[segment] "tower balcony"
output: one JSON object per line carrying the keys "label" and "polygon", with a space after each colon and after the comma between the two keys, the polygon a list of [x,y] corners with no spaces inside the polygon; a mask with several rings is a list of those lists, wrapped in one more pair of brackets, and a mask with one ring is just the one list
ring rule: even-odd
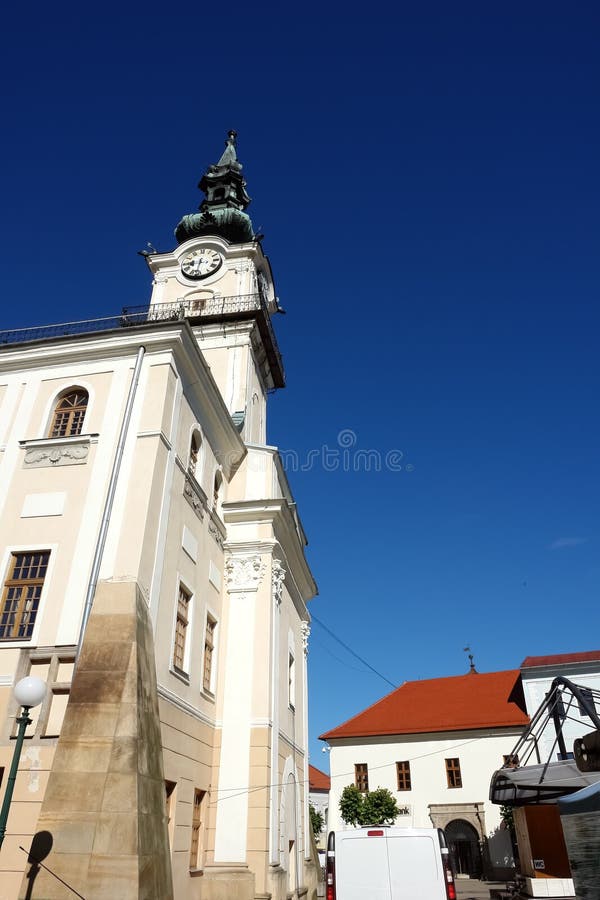
{"label": "tower balcony", "polygon": [[260,293],[224,297],[194,298],[170,303],[123,307],[120,314],[106,317],[0,331],[0,346],[36,341],[41,341],[65,336],[97,332],[186,319],[192,328],[205,324],[255,320],[258,329],[273,388],[280,388],[285,386],[285,377],[281,355],[271,320],[271,315],[266,301]]}
{"label": "tower balcony", "polygon": [[260,292],[240,295],[220,297],[195,297],[170,303],[157,304],[141,307],[123,307],[123,319],[127,320],[132,316],[135,324],[141,316],[145,316],[144,322],[165,321],[186,318],[192,327],[209,323],[234,322],[255,319],[259,331],[274,388],[285,387],[285,377],[282,359],[273,327],[267,302]]}

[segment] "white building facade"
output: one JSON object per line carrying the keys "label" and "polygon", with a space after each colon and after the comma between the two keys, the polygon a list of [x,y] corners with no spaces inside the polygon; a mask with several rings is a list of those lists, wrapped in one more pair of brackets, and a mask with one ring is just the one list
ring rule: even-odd
{"label": "white building facade", "polygon": [[491,773],[507,758],[527,723],[522,695],[519,691],[519,672],[478,674],[406,683],[376,704],[342,725],[321,736],[330,746],[331,788],[328,825],[333,830],[347,827],[340,817],[339,802],[344,787],[354,783],[361,791],[387,788],[396,799],[399,808],[398,825],[444,828],[453,851],[457,871],[463,875],[504,877],[512,874],[514,863],[510,837],[501,820],[500,810],[488,800]]}
{"label": "white building facade", "polygon": [[329,776],[317,768],[309,764],[309,801],[315,812],[322,817],[322,827],[319,833],[314,835],[317,847],[320,851],[324,851],[326,847],[327,836],[329,831],[329,820],[328,815],[329,801],[331,785]]}
{"label": "white building facade", "polygon": [[[591,692],[600,692],[600,651],[586,651],[577,653],[527,657],[521,664],[521,676],[526,704],[529,715],[533,716],[542,705],[550,692],[554,679],[561,677]],[[584,707],[572,699],[570,692],[566,691],[559,711],[563,736],[567,749],[568,758],[573,758],[573,741],[591,731],[594,727]],[[562,756],[556,745],[556,737],[554,729],[549,727],[540,735],[538,751],[542,761],[556,761]],[[594,703],[593,695],[588,698]]]}

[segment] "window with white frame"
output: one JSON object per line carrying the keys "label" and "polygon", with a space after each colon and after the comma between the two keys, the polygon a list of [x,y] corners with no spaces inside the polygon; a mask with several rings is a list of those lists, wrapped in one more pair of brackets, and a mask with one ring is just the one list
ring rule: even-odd
{"label": "window with white frame", "polygon": [[50,551],[46,550],[23,552],[16,551],[11,553],[8,571],[3,590],[0,611],[0,641],[30,640],[32,636],[48,566]]}
{"label": "window with white frame", "polygon": [[81,434],[88,403],[88,393],[82,388],[72,388],[60,395],[54,408],[48,434],[50,438],[74,436]]}
{"label": "window with white frame", "polygon": [[[58,648],[22,648],[15,676],[15,682],[30,675],[41,679],[47,686],[47,693],[41,704],[30,711],[31,725],[27,730],[27,740],[35,743],[56,740],[60,735],[69,697],[74,668],[76,648],[67,646]],[[18,729],[16,722],[13,718],[10,733],[14,738]]]}
{"label": "window with white frame", "polygon": [[174,670],[185,674],[186,658],[186,653],[191,612],[191,605],[192,595],[181,582],[179,584],[174,638],[172,662]]}
{"label": "window with white frame", "polygon": [[192,828],[190,848],[190,858],[189,865],[191,870],[202,868],[204,851],[204,829],[206,813],[206,806],[207,792],[196,788],[194,791],[192,815]]}
{"label": "window with white frame", "polygon": [[217,636],[217,620],[208,612],[206,618],[204,645],[203,672],[203,691],[210,693],[214,693],[215,679],[216,640]]}

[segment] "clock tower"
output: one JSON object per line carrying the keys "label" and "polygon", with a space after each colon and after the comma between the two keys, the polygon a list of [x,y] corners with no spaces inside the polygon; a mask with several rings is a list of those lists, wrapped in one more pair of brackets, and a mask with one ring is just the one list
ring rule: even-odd
{"label": "clock tower", "polygon": [[[309,621],[306,603],[317,591],[304,555],[305,536],[277,449],[266,444],[267,394],[285,385],[284,367],[271,320],[280,310],[270,264],[247,211],[250,201],[236,149],[236,131],[229,131],[221,158],[204,173],[198,185],[204,196],[198,212],[184,215],[175,230],[176,249],[146,257],[154,279],[147,320],[158,322],[175,318],[186,320],[246,449],[245,458],[233,475],[221,482],[217,471],[213,488],[223,494],[216,509],[223,524],[224,586],[222,625],[223,678],[215,695],[217,730],[215,737],[203,885],[207,897],[218,896],[217,884],[229,879],[231,896],[251,897],[245,877],[250,873],[257,896],[298,897],[314,877],[308,814],[308,767],[307,660]],[[179,773],[165,770],[165,777],[176,782]],[[248,781],[250,794],[238,789]]]}
{"label": "clock tower", "polygon": [[250,217],[245,211],[250,202],[236,150],[236,131],[229,131],[223,154],[216,164],[210,165],[197,186],[206,194],[197,213],[184,215],[174,231],[178,246],[173,252],[150,255],[146,259],[154,277],[149,317],[157,320],[173,316],[174,303],[180,316],[188,320],[229,410],[246,442],[264,444],[266,440],[266,392],[285,386],[283,365],[271,319],[274,314],[281,312],[276,295],[270,263],[262,248],[262,235],[255,235]]}

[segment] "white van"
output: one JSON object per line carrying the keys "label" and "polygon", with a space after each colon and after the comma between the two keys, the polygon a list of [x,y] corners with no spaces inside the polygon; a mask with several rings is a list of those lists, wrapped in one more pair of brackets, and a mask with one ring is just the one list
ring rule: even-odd
{"label": "white van", "polygon": [[440,828],[408,828],[392,826],[373,826],[329,833],[326,866],[326,900],[456,900],[456,889],[444,833]]}

